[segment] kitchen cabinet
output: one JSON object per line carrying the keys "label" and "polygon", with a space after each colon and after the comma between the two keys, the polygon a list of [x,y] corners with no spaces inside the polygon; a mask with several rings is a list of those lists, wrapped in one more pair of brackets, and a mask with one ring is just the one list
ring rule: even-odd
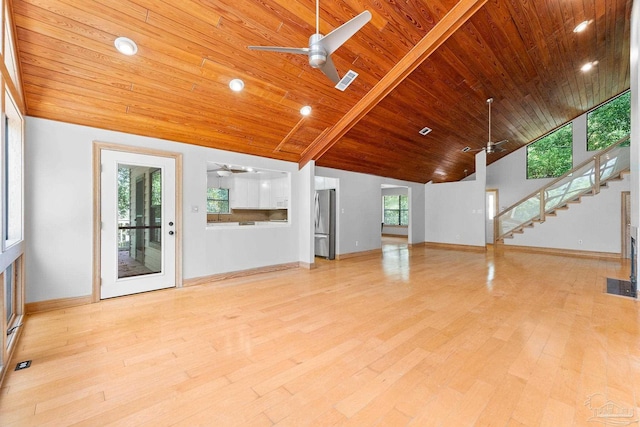
{"label": "kitchen cabinet", "polygon": [[277,172],[270,173],[250,174],[252,173],[236,174],[228,178],[230,181],[227,188],[230,188],[230,204],[233,209],[280,209],[288,207],[289,181],[288,176]]}
{"label": "kitchen cabinet", "polygon": [[274,178],[271,182],[271,186],[270,203],[272,207],[279,208],[284,208],[288,207],[289,187],[289,183],[288,176],[278,176]]}
{"label": "kitchen cabinet", "polygon": [[231,208],[239,208],[248,207],[248,181],[244,179],[239,179],[235,177],[229,177],[233,182],[233,191],[230,190],[230,202]]}
{"label": "kitchen cabinet", "polygon": [[259,207],[263,209],[268,209],[274,207],[271,204],[272,180],[269,176],[265,176],[260,178],[259,183]]}

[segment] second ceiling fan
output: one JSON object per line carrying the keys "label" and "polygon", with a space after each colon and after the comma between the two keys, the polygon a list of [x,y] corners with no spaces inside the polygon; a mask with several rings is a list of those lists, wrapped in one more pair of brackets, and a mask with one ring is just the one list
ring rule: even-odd
{"label": "second ceiling fan", "polygon": [[365,25],[371,18],[371,13],[366,10],[334,30],[324,37],[319,31],[319,0],[316,0],[316,32],[309,39],[309,47],[298,48],[292,47],[264,46],[248,46],[249,49],[284,53],[301,54],[307,55],[309,64],[311,67],[320,69],[330,80],[337,84],[340,80],[338,72],[331,58],[331,54],[335,51]]}
{"label": "second ceiling fan", "polygon": [[508,138],[497,142],[492,142],[491,131],[491,106],[493,102],[493,98],[487,98],[486,102],[488,106],[488,139],[485,147],[479,149],[467,150],[470,151],[479,151],[486,150],[487,154],[506,151],[502,146],[504,144],[508,142]]}

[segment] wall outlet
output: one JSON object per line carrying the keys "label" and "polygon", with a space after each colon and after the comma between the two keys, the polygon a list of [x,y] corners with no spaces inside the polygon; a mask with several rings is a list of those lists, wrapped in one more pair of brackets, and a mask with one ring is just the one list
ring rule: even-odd
{"label": "wall outlet", "polygon": [[356,248],[358,245],[358,241],[356,241],[355,244]]}
{"label": "wall outlet", "polygon": [[582,239],[578,239],[578,244],[581,245],[583,244],[583,240]]}

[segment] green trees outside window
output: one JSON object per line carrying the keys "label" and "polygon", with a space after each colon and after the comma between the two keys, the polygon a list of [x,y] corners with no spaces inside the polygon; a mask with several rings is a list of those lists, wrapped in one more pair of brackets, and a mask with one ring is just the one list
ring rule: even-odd
{"label": "green trees outside window", "polygon": [[229,198],[229,189],[223,188],[207,188],[207,213],[212,214],[226,214],[230,213]]}
{"label": "green trees outside window", "polygon": [[408,225],[408,221],[409,217],[408,212],[408,196],[404,195],[386,195],[383,197],[384,215],[384,225]]}
{"label": "green trees outside window", "polygon": [[603,150],[630,133],[631,118],[630,97],[630,91],[627,92],[603,104],[587,114],[587,151]]}
{"label": "green trees outside window", "polygon": [[545,136],[533,143],[527,146],[527,179],[558,177],[569,171],[572,167],[572,141],[573,137],[572,124],[569,123]]}

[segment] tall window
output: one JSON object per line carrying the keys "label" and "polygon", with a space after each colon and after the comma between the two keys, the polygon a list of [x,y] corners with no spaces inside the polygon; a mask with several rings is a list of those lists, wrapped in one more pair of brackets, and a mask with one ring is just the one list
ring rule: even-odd
{"label": "tall window", "polygon": [[591,151],[604,149],[630,133],[631,118],[630,97],[630,90],[623,94],[603,104],[587,114],[587,150]]}
{"label": "tall window", "polygon": [[527,178],[529,179],[558,177],[571,170],[573,161],[572,158],[572,125],[570,122],[527,146]]}
{"label": "tall window", "polygon": [[6,247],[10,246],[22,239],[22,169],[23,161],[22,157],[23,153],[22,136],[22,119],[10,96],[6,95],[5,99],[6,113],[4,125],[5,127],[4,150],[4,173],[5,183],[4,218],[5,222],[4,227],[4,238]]}
{"label": "tall window", "polygon": [[408,225],[409,216],[408,211],[408,196],[404,195],[383,195],[384,217],[384,225]]}
{"label": "tall window", "polygon": [[229,189],[223,188],[207,188],[207,213],[212,214],[226,214],[230,213],[229,202]]}

